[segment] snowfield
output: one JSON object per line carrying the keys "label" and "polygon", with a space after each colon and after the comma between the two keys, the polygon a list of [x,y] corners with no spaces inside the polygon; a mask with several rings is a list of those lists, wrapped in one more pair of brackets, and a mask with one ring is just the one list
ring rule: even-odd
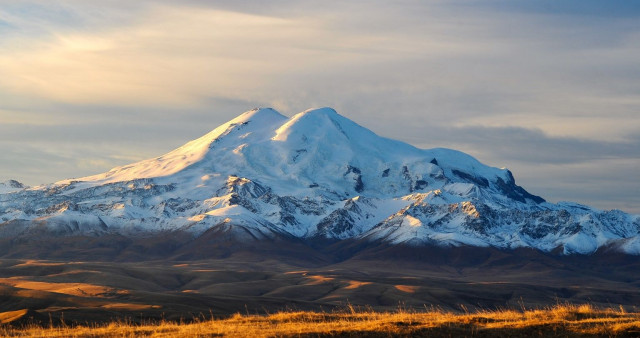
{"label": "snowfield", "polygon": [[288,118],[269,108],[248,111],[203,136],[159,157],[112,169],[106,173],[30,188],[12,180],[0,184],[0,238],[16,237],[25,238],[44,232],[54,236],[119,234],[127,236],[144,236],[158,232],[186,231],[197,237],[208,231],[218,230],[240,241],[255,241],[273,237],[348,239],[379,241],[395,244],[452,246],[465,245],[504,248],[530,247],[546,251],[560,250],[563,254],[590,254],[603,247],[635,255],[640,254],[640,217],[615,210],[602,211],[574,203],[552,204],[518,186],[510,170],[490,167],[461,152],[448,149],[419,149],[408,144],[382,137],[342,116],[330,108],[311,109]]}

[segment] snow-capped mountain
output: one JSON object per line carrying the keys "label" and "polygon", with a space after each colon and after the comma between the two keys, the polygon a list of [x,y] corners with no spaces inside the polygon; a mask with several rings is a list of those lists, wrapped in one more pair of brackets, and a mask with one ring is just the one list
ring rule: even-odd
{"label": "snow-capped mountain", "polygon": [[381,137],[328,108],[308,110],[288,118],[268,108],[248,111],[197,139],[163,156],[116,168],[102,174],[30,188],[13,181],[0,185],[0,238],[29,238],[47,236],[100,236],[110,234],[141,237],[158,233],[187,232],[194,238],[215,232],[238,241],[257,241],[276,238],[321,239],[375,241],[391,244],[456,246],[463,245],[504,248],[532,247],[545,251],[588,254],[605,247],[636,255],[640,253],[640,217],[617,211],[602,211],[572,203],[551,204],[518,186],[509,170],[486,166],[467,154],[448,149],[419,149],[405,143]]}
{"label": "snow-capped mountain", "polygon": [[12,192],[19,191],[26,188],[23,184],[15,180],[9,180],[4,182],[0,182],[0,194],[3,194]]}

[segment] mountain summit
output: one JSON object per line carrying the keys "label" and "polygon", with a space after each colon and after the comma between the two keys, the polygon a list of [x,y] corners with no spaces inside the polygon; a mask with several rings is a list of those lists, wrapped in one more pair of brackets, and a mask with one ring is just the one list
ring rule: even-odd
{"label": "mountain summit", "polygon": [[[516,184],[509,170],[485,166],[470,156],[453,150],[443,149],[422,150],[401,142],[384,138],[340,115],[331,108],[311,109],[298,114],[289,119],[270,108],[251,110],[220,126],[204,136],[160,157],[113,169],[106,173],[78,179],[59,182],[59,184],[82,183],[86,186],[145,179],[159,179],[175,183],[195,180],[196,185],[202,186],[203,176],[207,182],[215,176],[224,181],[231,175],[250,179],[285,195],[324,196],[339,197],[344,199],[360,195],[371,197],[397,198],[415,192],[426,192],[440,188],[449,181],[471,183],[503,193],[508,197],[524,203],[542,203],[543,199],[529,194]],[[442,180],[445,176],[453,179]]]}
{"label": "mountain summit", "polygon": [[116,168],[102,174],[31,188],[14,185],[12,189],[0,190],[0,238],[25,241],[35,238],[86,236],[93,238],[120,236],[131,238],[188,234],[189,242],[207,238],[206,245],[215,246],[222,242],[249,243],[283,239],[300,242],[318,240],[372,242],[394,245],[426,246],[476,246],[509,249],[528,247],[567,254],[589,254],[604,248],[640,255],[640,217],[617,211],[601,211],[573,203],[552,204],[518,186],[510,170],[486,166],[467,154],[448,149],[419,149],[408,144],[381,137],[329,108],[310,109],[288,118],[269,107],[246,112],[206,134],[162,156]]}

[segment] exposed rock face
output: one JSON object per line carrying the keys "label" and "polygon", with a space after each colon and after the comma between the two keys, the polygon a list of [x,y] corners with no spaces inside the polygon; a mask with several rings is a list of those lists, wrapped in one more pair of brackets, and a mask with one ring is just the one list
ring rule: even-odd
{"label": "exposed rock face", "polygon": [[617,211],[601,211],[573,203],[552,204],[518,186],[510,170],[489,167],[458,151],[446,149],[422,150],[401,142],[383,138],[345,118],[328,107],[303,112],[288,119],[271,109],[258,109],[246,112],[202,137],[160,157],[113,169],[103,174],[31,188],[14,181],[2,182],[0,193],[0,238],[27,240],[33,236],[147,236],[159,233],[188,233],[195,238],[248,241],[260,241],[278,238],[382,241],[391,244],[430,245],[466,245],[503,248],[533,247],[545,251],[589,254],[604,246],[632,254],[640,254],[640,218]]}

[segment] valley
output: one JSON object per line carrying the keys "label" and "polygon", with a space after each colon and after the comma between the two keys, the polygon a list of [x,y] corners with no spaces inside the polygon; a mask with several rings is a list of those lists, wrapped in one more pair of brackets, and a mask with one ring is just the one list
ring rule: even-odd
{"label": "valley", "polygon": [[452,312],[546,307],[552,304],[589,304],[601,307],[621,306],[632,312],[640,301],[640,263],[617,254],[605,253],[589,257],[577,256],[554,256],[533,251],[509,252],[468,247],[444,249],[434,248],[420,252],[376,251],[339,262],[326,262],[295,260],[296,265],[276,256],[235,254],[230,257],[183,261],[166,260],[105,262],[97,261],[60,261],[33,259],[1,259],[0,264],[0,314],[24,309],[26,314],[13,320],[14,324],[31,322],[99,323],[125,319],[134,322],[149,320],[189,320],[204,316],[222,318],[236,313],[261,315],[282,311],[336,311],[351,306],[378,311],[439,309]]}

